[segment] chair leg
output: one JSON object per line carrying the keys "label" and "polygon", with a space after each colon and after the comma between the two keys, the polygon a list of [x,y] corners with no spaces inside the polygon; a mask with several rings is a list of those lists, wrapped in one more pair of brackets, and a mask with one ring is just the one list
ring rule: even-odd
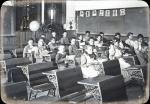
{"label": "chair leg", "polygon": [[31,99],[32,91],[31,89],[29,96],[29,101]]}
{"label": "chair leg", "polygon": [[52,89],[48,90],[47,97],[50,93],[50,90]]}

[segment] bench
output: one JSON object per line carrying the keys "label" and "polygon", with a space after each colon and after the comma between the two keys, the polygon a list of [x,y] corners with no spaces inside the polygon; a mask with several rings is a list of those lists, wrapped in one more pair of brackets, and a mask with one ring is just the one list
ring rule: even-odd
{"label": "bench", "polygon": [[59,69],[58,68],[57,66],[53,66],[53,63],[51,62],[42,62],[44,63],[40,63],[30,64],[26,66],[22,67],[22,70],[25,75],[26,75],[27,79],[28,86],[29,90],[29,95],[28,100],[32,100],[31,99],[34,95],[34,98],[36,98],[38,93],[46,91],[48,91],[47,96],[52,92],[52,95],[55,95],[55,89],[54,85],[50,82],[49,81],[47,77],[46,76],[46,75],[41,74],[44,72],[50,71],[55,69]]}

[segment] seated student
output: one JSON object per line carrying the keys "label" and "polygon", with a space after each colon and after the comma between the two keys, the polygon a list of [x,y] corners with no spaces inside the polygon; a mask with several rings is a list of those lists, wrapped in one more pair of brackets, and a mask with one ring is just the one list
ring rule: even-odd
{"label": "seated student", "polygon": [[104,35],[104,32],[100,32],[99,34],[102,38],[103,44],[105,46],[109,46],[110,44],[110,40],[106,39]]}
{"label": "seated student", "polygon": [[[119,41],[119,46],[122,50],[124,47],[124,43],[121,39],[121,35],[118,31],[116,34],[115,32],[114,38],[117,39],[118,43]],[[113,42],[114,42],[114,41],[113,40]]]}
{"label": "seated student", "polygon": [[45,34],[42,34],[41,37],[42,40],[43,38],[44,44],[46,47],[46,43],[47,45],[49,40],[46,38]]}
{"label": "seated student", "polygon": [[35,54],[34,55],[36,59],[36,63],[40,63],[43,62],[43,56],[48,54],[48,50],[47,52],[45,45],[44,47],[44,40],[43,39],[39,39],[38,41],[38,45],[35,49]]}
{"label": "seated student", "polygon": [[57,52],[56,51],[58,47],[56,43],[56,42],[55,38],[51,38],[51,40],[48,44],[49,49],[53,52]]}
{"label": "seated student", "polygon": [[79,35],[78,39],[79,37],[78,42],[79,48],[81,48],[82,49],[85,44],[85,41],[83,39],[83,35]]}
{"label": "seated student", "polygon": [[103,74],[103,72],[101,68],[100,69],[100,64],[96,59],[95,61],[95,56],[96,56],[93,52],[93,47],[89,45],[87,45],[84,53],[81,57],[81,68],[83,76],[83,78],[88,78],[95,77],[101,74]]}
{"label": "seated student", "polygon": [[109,59],[111,60],[122,57],[123,53],[122,52],[122,48],[120,46],[120,41],[118,40],[119,39],[114,37],[114,40],[112,44],[110,45],[109,50]]}
{"label": "seated student", "polygon": [[23,57],[27,57],[28,58],[32,61],[33,61],[33,56],[34,48],[33,43],[33,39],[32,38],[28,40],[28,45],[26,45],[23,51]]}
{"label": "seated student", "polygon": [[76,45],[76,40],[77,39],[73,38],[71,40],[71,45],[69,47],[69,55],[76,55],[78,47]]}
{"label": "seated student", "polygon": [[55,31],[52,31],[51,33],[52,37],[51,35],[50,39],[50,41],[53,37],[57,43],[58,40],[58,37]]}
{"label": "seated student", "polygon": [[69,40],[67,36],[67,31],[64,31],[63,36],[60,40],[60,43],[66,45],[70,44],[69,43]]}
{"label": "seated student", "polygon": [[126,46],[127,48],[125,49],[129,48],[128,49],[127,51],[126,49],[126,53],[132,54],[130,55],[135,55],[134,47],[135,41],[133,38],[133,33],[129,32],[127,35],[128,39],[125,40]]}
{"label": "seated student", "polygon": [[101,35],[97,35],[96,39],[97,39],[94,43],[95,46],[99,47],[103,46],[103,42],[102,37]]}
{"label": "seated student", "polygon": [[92,37],[90,37],[88,42],[88,46],[89,45],[93,47],[93,51],[96,55],[97,53],[97,52],[94,42],[94,38]]}
{"label": "seated student", "polygon": [[139,40],[135,41],[134,48],[136,54],[141,65],[146,65],[148,62],[148,55],[147,48],[148,50],[148,45],[145,41],[144,43],[144,36],[141,34],[140,33],[137,37],[138,39]]}
{"label": "seated student", "polygon": [[88,45],[95,46],[94,41],[95,41],[93,37],[90,37],[88,41]]}
{"label": "seated student", "polygon": [[133,33],[129,32],[127,35],[128,39],[125,40],[125,43],[131,47],[134,47],[135,40],[133,38]]}
{"label": "seated student", "polygon": [[85,34],[84,41],[87,42],[88,42],[90,35],[90,31],[86,31]]}
{"label": "seated student", "polygon": [[58,66],[61,67],[65,67],[66,65],[66,57],[65,46],[64,45],[60,45],[58,48],[58,51],[56,55],[55,60]]}

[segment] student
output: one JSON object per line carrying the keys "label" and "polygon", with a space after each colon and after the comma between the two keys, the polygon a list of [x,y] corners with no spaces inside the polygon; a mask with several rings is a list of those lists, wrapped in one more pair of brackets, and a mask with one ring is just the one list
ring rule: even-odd
{"label": "student", "polygon": [[66,57],[65,46],[63,45],[61,45],[58,47],[58,51],[56,55],[55,60],[58,66],[61,67],[65,67],[66,63]]}
{"label": "student", "polygon": [[29,58],[29,61],[30,59],[33,63],[33,56],[34,52],[33,39],[31,37],[28,41],[28,45],[26,45],[23,51],[23,57],[25,57]]}
{"label": "student", "polygon": [[55,38],[51,38],[51,40],[48,44],[49,49],[53,52],[56,50],[57,50],[58,47],[57,46]]}
{"label": "student", "polygon": [[83,48],[85,45],[85,41],[83,39],[83,35],[79,35],[78,39],[79,37],[78,42],[79,48],[83,49]]}
{"label": "student", "polygon": [[104,32],[100,32],[98,36],[100,35],[102,37],[102,41],[104,46],[109,46],[110,44],[110,40],[106,39],[104,35]]}
{"label": "student", "polygon": [[103,46],[103,42],[102,37],[101,35],[97,35],[96,38],[97,39],[94,43],[95,46],[99,47]]}
{"label": "student", "polygon": [[45,45],[44,47],[44,40],[42,38],[38,40],[38,45],[35,49],[35,54],[34,55],[36,59],[36,63],[40,63],[43,62],[43,56],[47,54],[48,54],[48,50],[47,52]]}
{"label": "student", "polygon": [[69,55],[76,55],[77,53],[78,46],[77,48],[76,44],[76,40],[77,39],[73,38],[71,40],[71,45],[69,47]]}
{"label": "student", "polygon": [[85,34],[84,41],[87,42],[88,42],[90,35],[90,31],[86,31]]}
{"label": "student", "polygon": [[[121,39],[121,35],[119,32],[115,33],[114,38],[114,39],[118,41],[116,42],[120,42],[119,43],[118,47],[121,47],[119,48],[124,49],[124,43]],[[113,40],[113,42],[114,42],[114,41]]]}
{"label": "student", "polygon": [[33,49],[34,45],[33,47],[33,39],[32,38],[28,40],[28,44],[24,47],[23,53],[23,57],[28,57],[27,53],[31,53]]}
{"label": "student", "polygon": [[127,35],[128,39],[125,40],[125,45],[126,51],[124,51],[128,54],[135,55],[134,47],[135,41],[133,38],[133,33],[131,32],[130,31]]}
{"label": "student", "polygon": [[88,41],[88,45],[95,46],[94,44],[94,40],[95,41],[93,37],[90,37]]}
{"label": "student", "polygon": [[119,39],[114,37],[114,40],[112,44],[110,45],[109,50],[109,59],[111,60],[121,58],[123,54],[122,52],[122,48],[120,46],[120,41],[118,40]]}
{"label": "student", "polygon": [[130,31],[127,35],[128,39],[124,41],[126,42],[125,43],[131,47],[134,47],[134,44],[135,42],[133,38],[133,33],[131,32]]}
{"label": "student", "polygon": [[47,39],[46,38],[45,34],[42,34],[41,36],[41,40],[42,38],[45,46],[46,46],[47,43],[48,45],[49,40]]}
{"label": "student", "polygon": [[51,33],[52,37],[51,35],[50,40],[53,38],[55,38],[56,42],[58,41],[58,37],[55,31],[52,31]]}
{"label": "student", "polygon": [[135,41],[134,48],[136,54],[141,65],[146,65],[148,62],[148,52],[147,54],[148,45],[145,41],[144,43],[144,36],[141,34],[140,33],[137,37],[138,39],[139,40]]}
{"label": "student", "polygon": [[100,67],[100,63],[96,60],[95,61],[95,56],[93,52],[93,47],[89,45],[87,45],[84,53],[81,57],[81,71],[82,69],[83,78],[90,78],[95,77],[103,73],[103,72]]}
{"label": "student", "polygon": [[67,36],[67,31],[64,31],[63,36],[60,40],[60,43],[66,45],[70,44],[69,43],[69,40]]}

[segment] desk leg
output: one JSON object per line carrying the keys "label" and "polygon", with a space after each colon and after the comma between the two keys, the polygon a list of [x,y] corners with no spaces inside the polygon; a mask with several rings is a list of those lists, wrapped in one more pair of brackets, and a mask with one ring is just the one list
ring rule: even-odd
{"label": "desk leg", "polygon": [[100,89],[96,86],[85,85],[85,87],[88,91],[89,94],[90,92],[91,96],[92,94],[95,100],[96,100],[95,103],[102,104],[102,97]]}
{"label": "desk leg", "polygon": [[55,75],[49,75],[47,76],[50,82],[53,83],[53,84],[55,87],[54,93],[52,95],[56,96],[56,97],[60,98],[59,93],[59,89],[58,85],[57,76]]}

